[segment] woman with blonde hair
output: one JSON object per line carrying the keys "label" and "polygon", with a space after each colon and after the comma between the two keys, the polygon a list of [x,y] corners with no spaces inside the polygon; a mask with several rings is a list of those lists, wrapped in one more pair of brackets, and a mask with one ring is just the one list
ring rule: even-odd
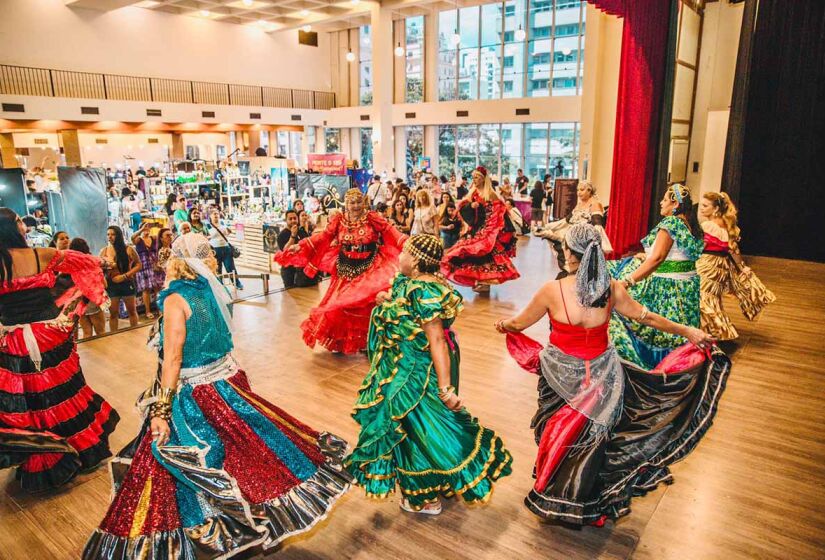
{"label": "woman with blonde hair", "polygon": [[702,328],[720,340],[732,340],[738,338],[738,333],[724,307],[722,298],[727,293],[734,295],[738,300],[743,314],[748,320],[754,320],[764,307],[777,299],[743,261],[739,250],[740,230],[737,223],[737,210],[726,193],[706,192],[699,204],[698,213],[700,225],[704,234],[705,249],[695,265],[700,279],[700,308]]}
{"label": "woman with blonde hair", "polygon": [[167,286],[158,299],[163,315],[155,344],[162,359],[159,378],[139,402],[145,416],[140,435],[115,458],[115,496],[102,522],[91,536],[83,552],[83,559],[122,558],[227,558],[254,547],[270,548],[290,537],[307,531],[327,515],[336,499],[348,489],[351,478],[341,464],[347,443],[331,434],[314,431],[252,391],[245,373],[231,354],[233,347],[229,294],[216,277],[217,262],[206,236],[191,232],[175,240],[167,266]]}
{"label": "woman with blonde hair", "polygon": [[472,185],[468,193],[458,204],[459,213],[464,223],[463,230],[464,237],[444,254],[441,270],[446,277],[457,284],[472,287],[478,292],[487,292],[491,284],[499,284],[516,279],[520,276],[507,254],[502,239],[504,233],[506,206],[494,189],[486,167],[477,167],[472,174]]}
{"label": "woman with blonde hair", "polygon": [[413,220],[411,230],[411,235],[424,234],[437,235],[437,227],[436,220],[437,212],[429,193],[426,189],[421,189],[416,193],[415,198],[416,203],[413,213]]}

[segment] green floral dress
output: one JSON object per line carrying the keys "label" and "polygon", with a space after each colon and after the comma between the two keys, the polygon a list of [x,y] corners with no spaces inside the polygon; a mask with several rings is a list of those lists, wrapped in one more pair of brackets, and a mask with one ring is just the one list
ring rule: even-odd
{"label": "green floral dress", "polygon": [[[665,230],[672,239],[673,244],[664,262],[649,276],[628,289],[632,297],[651,311],[659,314],[674,322],[696,327],[700,326],[700,281],[695,268],[696,261],[702,254],[705,242],[693,236],[683,220],[674,216],[666,216],[641,242],[649,255],[659,230]],[[609,332],[611,339],[621,358],[645,369],[652,369],[673,349],[687,342],[685,338],[641,325],[614,312],[611,317]],[[607,263],[611,274],[616,280],[622,280],[639,268],[643,261],[635,257]]]}
{"label": "green floral dress", "polygon": [[450,287],[439,282],[416,280],[399,274],[392,283],[391,299],[373,309],[368,338],[368,355],[371,367],[360,389],[353,416],[361,427],[358,444],[344,464],[370,497],[383,498],[395,490],[396,484],[414,509],[419,509],[443,496],[459,495],[467,502],[486,502],[491,496],[494,481],[511,473],[512,458],[495,432],[482,426],[464,409],[455,413],[448,409],[438,397],[438,380],[422,325],[439,318],[447,332],[453,366],[453,386],[457,381],[458,352],[454,335],[448,330],[462,307],[462,297]]}

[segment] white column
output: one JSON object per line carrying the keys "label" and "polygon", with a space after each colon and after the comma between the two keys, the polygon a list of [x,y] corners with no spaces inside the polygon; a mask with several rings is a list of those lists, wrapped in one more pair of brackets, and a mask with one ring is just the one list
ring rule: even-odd
{"label": "white column", "polygon": [[407,174],[406,161],[407,142],[406,137],[406,128],[402,126],[394,127],[395,162],[394,166],[397,176],[400,178],[406,179]]}
{"label": "white column", "polygon": [[394,151],[392,138],[393,70],[394,56],[392,10],[376,3],[371,6],[371,16],[373,91],[373,105],[371,115],[374,166],[374,171],[379,175],[383,172],[388,172],[394,165]]}
{"label": "white column", "polygon": [[394,72],[393,85],[394,83],[394,103],[405,103],[406,77],[406,48],[404,56],[395,56],[395,50],[399,45],[405,48],[406,43],[405,20],[402,19],[394,22],[393,60]]}
{"label": "white column", "polygon": [[431,102],[438,101],[438,11],[434,10],[424,16],[424,74],[425,102]]}

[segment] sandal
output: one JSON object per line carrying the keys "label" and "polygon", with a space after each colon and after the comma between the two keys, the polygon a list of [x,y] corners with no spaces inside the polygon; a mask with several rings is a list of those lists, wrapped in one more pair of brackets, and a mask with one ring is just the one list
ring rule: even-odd
{"label": "sandal", "polygon": [[442,511],[442,507],[440,502],[437,502],[426,504],[419,510],[413,509],[413,508],[405,497],[399,504],[400,509],[409,513],[428,515],[434,516],[439,515]]}

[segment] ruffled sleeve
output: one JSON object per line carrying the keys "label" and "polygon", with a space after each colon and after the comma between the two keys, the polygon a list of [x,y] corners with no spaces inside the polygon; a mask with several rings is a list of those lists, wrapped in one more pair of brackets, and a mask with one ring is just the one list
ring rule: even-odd
{"label": "ruffled sleeve", "polygon": [[463,307],[463,300],[460,294],[451,288],[436,282],[427,282],[411,280],[407,296],[410,303],[410,312],[415,322],[422,325],[436,319],[440,319],[446,323],[445,327],[454,320]]}
{"label": "ruffled sleeve", "polygon": [[309,278],[315,277],[319,271],[330,273],[334,270],[338,252],[337,241],[338,231],[343,215],[337,214],[330,219],[324,230],[298,242],[298,252],[280,251],[275,254],[274,260],[282,266],[302,267]]}
{"label": "ruffled sleeve", "polygon": [[74,285],[68,289],[57,299],[56,303],[69,317],[74,318],[82,315],[86,308],[86,302],[81,299],[85,298],[99,306],[105,306],[108,301],[105,290],[105,282],[100,259],[94,256],[70,250],[57,251],[46,270],[70,275]]}
{"label": "ruffled sleeve", "polygon": [[704,248],[704,244],[703,240],[698,239],[692,235],[689,229],[683,220],[675,216],[665,216],[649,235],[643,240],[643,244],[647,247],[652,246],[655,240],[656,233],[660,230],[665,230],[673,240],[676,245],[692,260],[698,259],[701,255]]}
{"label": "ruffled sleeve", "polygon": [[367,222],[372,226],[383,241],[383,245],[380,250],[389,258],[393,260],[399,256],[408,237],[397,229],[384,217],[380,213],[370,210],[367,214]]}

